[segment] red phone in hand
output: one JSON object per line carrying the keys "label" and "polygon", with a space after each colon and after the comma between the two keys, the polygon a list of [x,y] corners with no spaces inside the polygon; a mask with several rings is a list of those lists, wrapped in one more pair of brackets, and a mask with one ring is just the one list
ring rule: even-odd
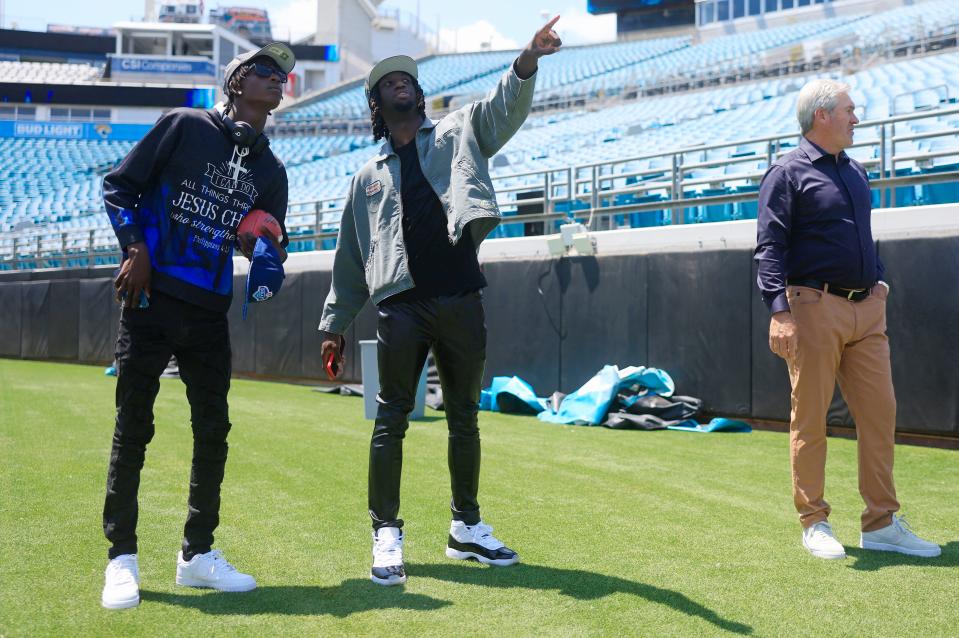
{"label": "red phone in hand", "polygon": [[334,353],[331,352],[327,357],[325,363],[325,369],[329,379],[332,381],[336,379],[338,372],[338,367]]}

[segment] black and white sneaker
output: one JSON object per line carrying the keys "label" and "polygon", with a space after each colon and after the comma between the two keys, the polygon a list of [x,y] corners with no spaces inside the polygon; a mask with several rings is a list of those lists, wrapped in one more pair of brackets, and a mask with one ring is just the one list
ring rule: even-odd
{"label": "black and white sneaker", "polygon": [[481,521],[477,525],[469,526],[460,521],[453,521],[451,525],[446,552],[446,557],[462,560],[473,559],[487,565],[506,566],[515,564],[519,562],[519,557],[517,553],[507,547],[492,534],[493,528]]}
{"label": "black and white sneaker", "polygon": [[407,579],[403,562],[403,532],[397,527],[384,527],[373,532],[373,564],[370,574],[372,582],[386,586],[398,585],[405,583]]}

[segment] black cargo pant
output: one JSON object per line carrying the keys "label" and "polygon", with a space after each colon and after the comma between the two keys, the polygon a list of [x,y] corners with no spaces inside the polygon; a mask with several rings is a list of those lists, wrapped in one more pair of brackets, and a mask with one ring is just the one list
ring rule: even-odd
{"label": "black cargo pant", "polygon": [[368,487],[369,509],[374,529],[385,527],[402,527],[403,521],[398,519],[404,435],[408,427],[408,418],[413,408],[417,384],[431,347],[439,374],[448,426],[448,461],[452,492],[451,507],[453,518],[472,526],[481,520],[477,499],[480,464],[480,439],[477,421],[478,405],[485,363],[486,329],[481,292],[469,293],[381,305],[378,310],[378,364],[380,392],[377,397],[378,409],[371,442]]}
{"label": "black cargo pant", "polygon": [[137,552],[136,528],[138,515],[137,495],[146,447],[154,435],[153,405],[159,389],[159,379],[171,356],[175,354],[190,405],[194,442],[187,517],[184,531],[183,550],[185,557],[209,551],[213,542],[213,533],[219,522],[220,491],[228,449],[226,438],[230,428],[227,400],[231,374],[231,350],[227,314],[210,310],[155,291],[146,309],[122,309],[116,351],[117,370],[116,419],[107,479],[103,519],[104,534],[112,544],[108,554],[110,560],[119,555]]}

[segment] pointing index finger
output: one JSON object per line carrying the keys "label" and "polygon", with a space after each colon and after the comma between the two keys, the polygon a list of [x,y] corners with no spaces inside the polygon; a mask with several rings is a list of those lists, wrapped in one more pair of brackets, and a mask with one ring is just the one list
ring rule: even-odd
{"label": "pointing index finger", "polygon": [[560,15],[557,15],[549,21],[545,26],[540,29],[541,33],[545,32],[548,33],[557,22],[560,19]]}

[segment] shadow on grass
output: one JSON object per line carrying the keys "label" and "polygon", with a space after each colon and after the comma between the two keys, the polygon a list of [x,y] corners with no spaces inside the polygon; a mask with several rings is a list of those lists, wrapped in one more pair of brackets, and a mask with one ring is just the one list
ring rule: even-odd
{"label": "shadow on grass", "polygon": [[326,587],[312,586],[262,586],[251,592],[239,593],[224,593],[207,590],[183,589],[183,594],[141,590],[141,600],[196,609],[206,614],[219,615],[251,615],[270,614],[293,615],[328,615],[341,618],[357,613],[385,609],[403,609],[425,611],[435,610],[448,606],[451,602],[419,594],[406,594],[403,587],[381,587],[372,583],[367,579],[347,579],[339,585]]}
{"label": "shadow on grass", "polygon": [[876,571],[884,567],[901,566],[934,567],[959,567],[959,541],[952,541],[942,546],[942,553],[939,557],[929,558],[918,557],[892,552],[868,550],[855,547],[846,547],[846,553],[856,560],[849,568],[862,571]]}
{"label": "shadow on grass", "polygon": [[712,610],[675,591],[646,584],[586,571],[556,568],[522,563],[508,568],[488,568],[459,564],[439,564],[407,564],[407,573],[412,577],[422,576],[447,581],[480,586],[509,588],[518,587],[541,590],[557,590],[562,594],[581,600],[593,600],[617,593],[631,594],[668,607],[692,617],[698,617],[726,631],[741,634],[752,634],[752,626],[725,619]]}

